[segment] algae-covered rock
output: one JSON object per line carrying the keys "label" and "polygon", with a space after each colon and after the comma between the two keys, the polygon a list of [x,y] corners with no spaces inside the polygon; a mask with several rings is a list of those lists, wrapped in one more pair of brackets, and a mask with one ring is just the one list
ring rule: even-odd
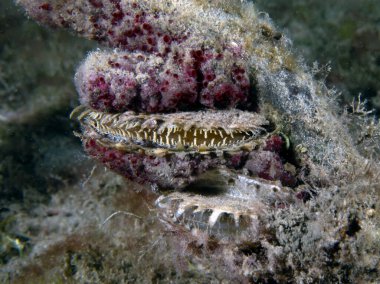
{"label": "algae-covered rock", "polygon": [[[202,1],[198,0],[164,1],[54,1],[20,0],[31,16],[46,24],[73,28],[79,34],[118,48],[94,52],[87,57],[101,56],[91,64],[83,62],[76,77],[81,103],[87,106],[75,115],[86,128],[80,134],[76,124],[67,117],[78,102],[73,81],[75,70],[93,44],[59,30],[38,26],[29,20],[8,0],[0,5],[0,78],[0,243],[0,281],[7,283],[358,283],[376,283],[380,281],[379,150],[380,127],[377,120],[364,106],[362,97],[371,98],[365,90],[369,87],[378,90],[375,40],[369,40],[376,29],[375,17],[377,6],[366,0],[359,5],[350,0],[346,4],[305,1],[258,1],[255,8],[245,1]],[[103,128],[120,115],[105,113],[132,109],[147,117],[159,108],[159,118],[184,117],[181,111],[199,109],[209,107],[223,110],[236,107],[240,111],[258,112],[261,117],[260,130],[271,134],[241,148],[241,152],[224,151],[222,139],[218,149],[203,153],[156,149],[141,143],[124,146],[122,138],[111,140]],[[143,185],[127,180],[86,157],[76,136],[84,140],[87,150],[107,166],[139,182],[152,182]],[[338,104],[333,83],[347,94],[364,93],[348,107]],[[131,12],[134,17],[132,25],[141,24],[142,30],[125,31],[128,40],[118,37],[123,30],[115,28],[123,19],[130,20]],[[143,85],[147,100],[131,100],[129,106],[123,97],[125,88],[140,95]],[[165,184],[178,186],[174,181],[196,182],[175,192],[164,191],[158,180]],[[168,66],[190,82],[172,80],[170,85],[164,79],[176,77],[162,71],[159,66]],[[214,114],[196,125],[223,125],[226,120],[212,121],[219,114]],[[132,86],[117,85],[126,73],[138,82]],[[185,88],[189,97],[173,101],[177,90]],[[151,90],[162,92],[164,101],[151,99]],[[334,68],[330,74],[322,66],[330,59]],[[145,13],[136,18],[135,10],[125,11],[125,5]],[[259,10],[270,11],[269,15],[279,24],[275,27],[269,17]],[[105,91],[108,87],[115,91],[116,100]],[[136,114],[127,118],[143,125]],[[178,52],[177,56],[164,49],[169,46]],[[124,53],[130,43],[133,56]],[[143,19],[148,19],[157,26],[148,26]],[[103,81],[93,76],[104,73]],[[305,59],[299,59],[293,52],[304,55]],[[214,82],[213,73],[224,89]],[[316,60],[322,64],[308,68]],[[180,120],[165,120],[166,125]],[[187,115],[189,123],[197,118]],[[219,171],[206,171],[215,166]],[[104,26],[111,29],[104,35]],[[162,164],[152,166],[158,159]],[[216,55],[223,54],[223,61]]]}

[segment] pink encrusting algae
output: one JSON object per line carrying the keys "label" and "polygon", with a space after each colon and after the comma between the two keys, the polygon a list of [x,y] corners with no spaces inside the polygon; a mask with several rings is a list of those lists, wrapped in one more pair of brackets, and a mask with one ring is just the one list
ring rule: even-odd
{"label": "pink encrusting algae", "polygon": [[[33,16],[42,22],[52,26],[69,27],[84,36],[120,49],[114,53],[106,52],[99,52],[90,56],[79,71],[77,85],[81,95],[81,103],[85,102],[95,109],[114,112],[129,109],[151,112],[173,111],[183,109],[204,107],[217,108],[229,108],[238,106],[251,110],[256,102],[250,101],[252,85],[249,81],[247,63],[242,57],[242,46],[222,40],[215,46],[198,39],[198,35],[191,32],[186,25],[177,22],[174,8],[166,0],[159,4],[152,4],[146,1],[72,1],[47,3],[43,1],[31,4],[27,3]],[[161,11],[154,5],[163,6],[167,5],[170,11]],[[74,12],[79,6],[84,16]],[[95,61],[102,57],[101,63]],[[140,76],[140,82],[135,76]]]}
{"label": "pink encrusting algae", "polygon": [[244,166],[255,176],[269,180],[279,180],[285,186],[295,186],[296,182],[296,178],[289,172],[285,170],[284,165],[285,161],[278,153],[264,150],[256,150],[250,154],[243,151],[230,155],[226,155],[222,158],[215,155],[203,155],[195,153],[184,155],[186,156],[170,155],[164,157],[160,157],[138,153],[125,153],[124,151],[113,148],[101,146],[93,139],[84,140],[84,146],[88,154],[96,158],[108,167],[128,178],[141,183],[149,182],[155,184],[164,189],[179,189],[190,182],[196,180],[197,176],[211,169],[215,169],[219,166],[225,165],[229,168],[239,170]]}
{"label": "pink encrusting algae", "polygon": [[[111,52],[93,52],[80,67],[77,73],[76,80],[77,88],[80,94],[81,103],[88,105],[94,109],[109,112],[122,112],[128,110],[143,112],[167,112],[181,110],[192,110],[204,108],[224,109],[238,107],[246,109],[253,109],[256,104],[252,101],[251,87],[247,72],[238,56],[227,50],[218,54],[214,50],[190,49],[183,48],[173,43],[173,50],[164,55],[152,53],[117,51]],[[232,64],[227,64],[226,60]]]}

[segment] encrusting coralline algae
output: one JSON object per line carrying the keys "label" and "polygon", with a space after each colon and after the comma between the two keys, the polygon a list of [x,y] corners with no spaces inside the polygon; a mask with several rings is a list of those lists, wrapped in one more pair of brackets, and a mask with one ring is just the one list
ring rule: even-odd
{"label": "encrusting coralline algae", "polygon": [[[81,138],[87,152],[113,170],[134,181],[152,184],[161,196],[155,201],[164,223],[172,230],[182,232],[181,224],[188,228],[188,242],[207,232],[222,248],[205,257],[223,264],[235,275],[256,282],[277,281],[312,282],[320,279],[329,282],[354,282],[364,271],[376,271],[367,280],[378,277],[379,261],[378,248],[363,254],[357,246],[364,250],[378,242],[378,217],[368,217],[365,212],[378,209],[376,192],[379,188],[378,161],[360,155],[342,117],[338,116],[333,97],[334,93],[292,54],[290,39],[277,31],[266,14],[258,13],[250,2],[242,1],[192,1],[188,0],[158,1],[99,1],[19,1],[30,16],[43,24],[72,29],[78,34],[113,48],[92,52],[77,70],[75,81],[81,104],[71,115],[82,124]],[[362,260],[353,262],[348,256]]]}

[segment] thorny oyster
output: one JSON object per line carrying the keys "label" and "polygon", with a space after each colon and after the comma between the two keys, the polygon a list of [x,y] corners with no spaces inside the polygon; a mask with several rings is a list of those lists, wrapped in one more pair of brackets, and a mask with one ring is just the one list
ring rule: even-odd
{"label": "thorny oyster", "polygon": [[[353,168],[369,165],[367,159],[359,154],[346,128],[336,114],[331,91],[292,55],[289,40],[275,29],[266,15],[257,12],[249,1],[153,0],[134,1],[130,0],[97,0],[61,1],[19,0],[32,17],[51,26],[70,28],[83,36],[117,49],[92,52],[78,69],[75,79],[82,106],[75,110],[71,116],[80,120],[83,127],[82,140],[87,152],[112,169],[135,181],[152,183],[161,195],[156,202],[169,226],[175,227],[171,221],[183,223],[191,229],[202,229],[217,237],[227,245],[239,243],[259,243],[266,253],[263,258],[244,255],[244,275],[262,275],[250,263],[269,263],[267,269],[279,282],[285,270],[304,266],[294,264],[290,253],[288,261],[276,238],[285,233],[286,225],[277,230],[263,221],[279,215],[295,204],[307,200],[322,187],[333,188],[352,175]],[[376,176],[376,169],[368,167],[365,173],[372,177]],[[342,241],[353,232],[347,229],[337,242]]]}
{"label": "thorny oyster", "polygon": [[[279,181],[281,190],[285,186],[294,186],[317,179],[328,179],[332,170],[345,174],[341,169],[355,157],[359,158],[353,147],[345,147],[352,142],[330,110],[325,111],[324,105],[329,102],[325,93],[330,92],[298,66],[296,60],[288,50],[288,40],[276,31],[265,18],[260,18],[249,3],[243,3],[234,13],[205,4],[188,1],[181,2],[163,1],[130,1],[89,3],[85,1],[90,20],[86,23],[92,29],[81,29],[80,33],[119,48],[113,51],[98,51],[91,53],[78,69],[75,79],[82,106],[72,117],[78,117],[84,127],[82,139],[89,154],[97,158],[114,170],[133,180],[152,183],[162,189],[182,190],[198,179],[200,175],[207,176],[208,170],[229,168],[232,175],[238,173],[254,178],[264,178],[270,181]],[[68,14],[72,4],[67,3],[58,10],[67,13],[67,17],[57,16],[51,12],[41,12],[43,20],[55,25],[67,25],[77,29],[84,19]],[[225,194],[218,194],[220,200],[208,209],[217,212],[219,204],[230,201],[222,199]],[[284,143],[289,135],[298,152],[285,148]],[[321,146],[330,151],[327,158],[321,156]],[[277,140],[276,150],[270,150],[267,144]],[[286,133],[281,136],[269,135],[272,131]],[[337,124],[332,131],[326,124]],[[195,9],[184,9],[186,5],[193,5]],[[197,192],[207,194],[208,188]],[[207,183],[214,183],[215,177]],[[49,9],[57,9],[50,4]]]}
{"label": "thorny oyster", "polygon": [[[141,178],[141,181],[149,181],[159,186],[160,189],[189,190],[194,194],[178,192],[159,197],[156,203],[163,211],[165,217],[184,223],[190,228],[194,227],[210,230],[214,235],[225,236],[232,232],[239,237],[244,234],[248,239],[251,233],[258,230],[254,225],[259,213],[263,213],[266,205],[275,206],[291,199],[291,191],[280,184],[271,184],[268,180],[274,180],[278,179],[285,183],[295,184],[292,175],[284,170],[279,154],[283,145],[282,137],[269,135],[264,127],[268,125],[268,121],[256,113],[237,110],[213,110],[193,112],[184,112],[161,114],[139,114],[132,112],[109,114],[96,111],[80,106],[72,112],[71,117],[80,121],[83,127],[83,140],[88,141],[86,145],[90,154],[101,157],[102,161],[122,174],[133,179]],[[245,171],[256,174],[255,179],[239,174]],[[197,172],[181,170],[184,165]],[[264,174],[267,180],[256,177]],[[264,169],[256,170],[257,163]],[[275,146],[279,149],[269,149]]]}
{"label": "thorny oyster", "polygon": [[[219,24],[210,29],[203,29],[206,20],[204,15],[196,13],[191,22],[185,20],[189,15],[174,2],[150,1],[124,1],[100,5],[107,15],[93,14],[90,23],[94,31],[83,31],[90,36],[119,48],[113,51],[98,51],[91,53],[78,69],[75,79],[82,106],[73,111],[72,116],[80,121],[83,127],[82,139],[89,154],[97,158],[112,169],[133,180],[152,183],[162,190],[191,190],[199,178],[208,180],[209,187],[196,193],[207,195],[216,180],[225,178],[207,174],[211,170],[222,170],[232,176],[228,180],[234,180],[236,174],[245,175],[247,180],[251,177],[268,187],[277,180],[281,188],[297,185],[296,167],[288,162],[296,163],[285,145],[286,135],[278,135],[283,127],[283,123],[270,116],[266,105],[260,106],[260,93],[256,86],[260,72],[258,62],[252,63],[251,52],[260,60],[267,60],[265,51],[277,56],[267,67],[277,71],[289,67],[291,56],[282,51],[288,43],[278,35],[271,38],[271,27],[265,24],[245,28],[253,37],[237,37],[233,31],[242,27],[241,18],[211,7],[199,5]],[[231,202],[238,203],[239,197],[234,194],[224,200],[229,195],[220,192],[214,202],[209,202],[205,196],[206,211],[215,213],[208,225],[215,225],[222,215],[219,204]],[[52,13],[44,13],[45,20],[61,25]],[[88,11],[91,15],[100,9],[93,3],[89,2]],[[70,26],[81,19],[70,16],[64,20]],[[262,41],[253,46],[252,42],[259,32]],[[241,194],[241,200],[249,200],[251,195]],[[284,56],[289,62],[282,63],[280,56]],[[247,12],[243,18],[254,20]],[[197,5],[188,0],[187,5]],[[237,216],[244,210],[238,209]],[[183,200],[190,200],[184,194]],[[251,205],[246,205],[248,212]]]}

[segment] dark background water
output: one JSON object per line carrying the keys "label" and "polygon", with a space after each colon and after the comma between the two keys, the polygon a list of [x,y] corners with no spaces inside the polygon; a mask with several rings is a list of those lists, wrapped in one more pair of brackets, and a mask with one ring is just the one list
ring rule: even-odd
{"label": "dark background water", "polygon": [[[62,198],[71,194],[70,189],[83,183],[85,176],[90,174],[93,163],[84,156],[79,140],[72,133],[75,126],[68,118],[70,112],[77,104],[77,97],[72,80],[77,65],[84,59],[87,52],[96,48],[96,44],[83,39],[77,38],[64,31],[53,31],[28,20],[21,9],[15,6],[11,0],[1,0],[0,5],[0,263],[2,276],[0,280],[5,278],[23,257],[32,251],[31,247],[37,243],[43,227],[39,222],[46,222],[46,216],[57,216],[55,222],[68,224],[66,229],[70,231],[74,227],[77,209],[88,198],[84,196],[74,198],[72,208],[59,207],[56,212],[51,200]],[[271,1],[257,0],[257,8],[270,14],[279,29],[293,39],[295,52],[304,58],[305,62],[311,67],[316,61],[329,86],[337,88],[343,95],[339,98],[342,108],[361,92],[363,98],[368,99],[368,107],[380,111],[380,6],[377,0],[346,1],[278,0]],[[57,227],[51,237],[59,236],[61,227]],[[117,180],[115,176],[110,173],[108,179]],[[330,68],[331,72],[322,72]]]}

